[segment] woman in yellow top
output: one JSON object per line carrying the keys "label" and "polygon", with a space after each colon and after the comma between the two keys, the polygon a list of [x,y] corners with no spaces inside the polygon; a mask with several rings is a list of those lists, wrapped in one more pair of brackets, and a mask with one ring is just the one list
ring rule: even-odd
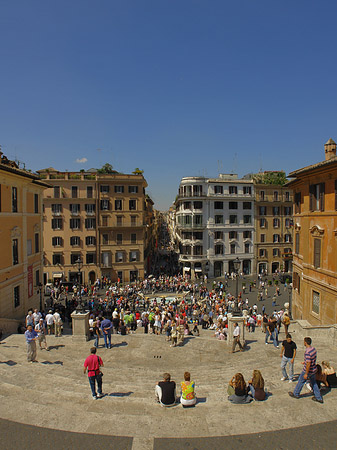
{"label": "woman in yellow top", "polygon": [[195,388],[195,382],[190,380],[190,373],[185,371],[184,376],[184,380],[181,384],[181,389],[182,393],[181,396],[180,401],[183,407],[194,406],[196,403],[196,398],[194,390]]}

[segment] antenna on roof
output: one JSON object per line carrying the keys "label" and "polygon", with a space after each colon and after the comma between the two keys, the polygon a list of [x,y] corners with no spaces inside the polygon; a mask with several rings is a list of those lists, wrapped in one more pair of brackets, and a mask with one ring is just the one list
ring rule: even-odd
{"label": "antenna on roof", "polygon": [[217,161],[218,165],[218,174],[222,173],[223,165],[222,161],[220,160]]}
{"label": "antenna on roof", "polygon": [[262,157],[260,152],[259,157],[259,167],[260,165],[259,173],[262,173],[263,172],[262,165]]}
{"label": "antenna on roof", "polygon": [[235,153],[233,159],[233,168],[232,173],[234,173],[232,174],[237,173],[237,153]]}

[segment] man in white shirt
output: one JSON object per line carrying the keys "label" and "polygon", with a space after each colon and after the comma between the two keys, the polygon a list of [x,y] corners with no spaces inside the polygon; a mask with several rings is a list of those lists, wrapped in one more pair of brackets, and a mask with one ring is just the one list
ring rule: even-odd
{"label": "man in white shirt", "polygon": [[235,322],[234,327],[233,334],[233,338],[232,353],[236,352],[235,351],[236,346],[239,345],[239,347],[241,352],[244,351],[243,347],[240,341],[240,328],[237,322],[236,324]]}
{"label": "man in white shirt", "polygon": [[47,327],[49,336],[51,334],[54,323],[54,316],[53,318],[52,310],[49,310],[48,315],[47,313],[45,320],[46,318]]}
{"label": "man in white shirt", "polygon": [[62,334],[61,333],[62,320],[60,315],[57,309],[53,316],[55,325],[55,337],[61,337]]}

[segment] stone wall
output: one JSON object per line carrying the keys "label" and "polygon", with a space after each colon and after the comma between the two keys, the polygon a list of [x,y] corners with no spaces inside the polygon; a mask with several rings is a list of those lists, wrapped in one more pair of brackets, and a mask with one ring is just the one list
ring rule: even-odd
{"label": "stone wall", "polygon": [[24,318],[22,321],[14,319],[0,318],[0,331],[1,329],[3,335],[16,334],[17,334],[19,325],[20,325],[24,324]]}
{"label": "stone wall", "polygon": [[292,321],[289,327],[289,331],[292,335],[293,339],[299,341],[300,339],[304,339],[304,337],[311,337],[315,346],[315,342],[320,342],[337,347],[337,324],[331,325],[319,325],[315,326],[311,325],[308,321],[304,320],[298,320],[296,321]]}

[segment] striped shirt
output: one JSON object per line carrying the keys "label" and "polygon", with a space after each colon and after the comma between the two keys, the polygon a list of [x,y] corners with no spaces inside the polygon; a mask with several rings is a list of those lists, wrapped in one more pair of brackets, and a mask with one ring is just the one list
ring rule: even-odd
{"label": "striped shirt", "polygon": [[316,363],[317,353],[316,349],[313,347],[307,347],[305,351],[304,358],[304,363],[303,372],[305,372],[307,363],[310,362],[309,374],[311,374],[316,373],[317,369]]}

